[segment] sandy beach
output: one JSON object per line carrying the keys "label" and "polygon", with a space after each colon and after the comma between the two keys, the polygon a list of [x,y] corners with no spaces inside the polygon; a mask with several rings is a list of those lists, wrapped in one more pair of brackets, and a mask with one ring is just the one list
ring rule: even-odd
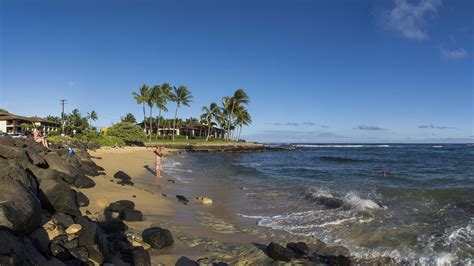
{"label": "sandy beach", "polygon": [[[225,182],[212,184],[203,180],[199,182],[183,183],[165,174],[159,181],[143,166],[153,166],[154,162],[153,154],[145,148],[137,147],[129,147],[117,149],[100,149],[91,153],[96,163],[105,169],[105,175],[95,177],[96,187],[81,190],[90,200],[90,206],[80,209],[83,213],[87,210],[93,213],[102,211],[110,202],[124,199],[134,201],[136,208],[144,213],[144,222],[126,222],[130,229],[138,233],[151,226],[157,226],[168,228],[172,233],[176,243],[172,246],[158,251],[150,250],[153,265],[174,265],[181,256],[185,256],[191,259],[211,262],[223,261],[227,263],[244,265],[257,264],[265,264],[273,262],[261,249],[262,245],[266,245],[271,241],[289,242],[291,240],[305,240],[309,245],[315,239],[295,239],[286,233],[259,229],[254,220],[242,218],[233,211],[233,206],[245,203],[244,193],[239,188],[227,186]],[[112,177],[117,171],[123,171],[131,176],[135,186],[124,186],[117,184]],[[213,200],[212,205],[204,204],[195,197],[206,196]],[[185,205],[176,199],[175,195],[184,195],[190,202]],[[174,150],[165,150],[165,157],[172,157]]]}

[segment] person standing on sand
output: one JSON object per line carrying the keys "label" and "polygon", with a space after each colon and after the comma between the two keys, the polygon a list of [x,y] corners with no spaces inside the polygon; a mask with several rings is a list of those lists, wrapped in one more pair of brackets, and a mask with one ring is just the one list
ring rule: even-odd
{"label": "person standing on sand", "polygon": [[160,174],[161,168],[161,157],[163,156],[162,147],[158,145],[157,145],[155,149],[152,151],[155,153],[156,157],[156,178],[160,178],[161,176],[161,172]]}

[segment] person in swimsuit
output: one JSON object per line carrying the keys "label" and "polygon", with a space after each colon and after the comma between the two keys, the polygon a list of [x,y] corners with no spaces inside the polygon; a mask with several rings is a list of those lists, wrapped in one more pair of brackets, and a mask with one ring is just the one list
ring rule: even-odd
{"label": "person in swimsuit", "polygon": [[161,162],[161,157],[163,156],[162,147],[158,145],[157,145],[155,149],[152,151],[155,153],[156,157],[156,178],[160,178],[161,176],[161,167],[162,169]]}
{"label": "person in swimsuit", "polygon": [[41,131],[41,127],[37,127],[34,131],[33,134],[33,138],[36,143],[40,143],[46,148],[49,150],[50,150],[50,148],[48,142],[42,135]]}

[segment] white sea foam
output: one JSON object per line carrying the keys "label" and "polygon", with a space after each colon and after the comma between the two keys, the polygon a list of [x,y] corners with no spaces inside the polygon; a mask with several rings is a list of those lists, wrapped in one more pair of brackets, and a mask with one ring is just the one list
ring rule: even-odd
{"label": "white sea foam", "polygon": [[382,144],[384,145],[374,144],[346,144],[348,145],[342,144],[296,144],[293,146],[303,148],[362,148],[369,147],[367,148],[376,147],[385,148],[390,147],[390,145]]}
{"label": "white sea foam", "polygon": [[367,199],[363,199],[358,196],[355,192],[350,192],[345,195],[344,199],[344,203],[348,205],[352,208],[358,211],[364,211],[370,209],[381,209],[381,206],[375,202],[371,200]]}
{"label": "white sea foam", "polygon": [[436,145],[431,147],[435,148],[442,148],[444,146],[438,145]]}

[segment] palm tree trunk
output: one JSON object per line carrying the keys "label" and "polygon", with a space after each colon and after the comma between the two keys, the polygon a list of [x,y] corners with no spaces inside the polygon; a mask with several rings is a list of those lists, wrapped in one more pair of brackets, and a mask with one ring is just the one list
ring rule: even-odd
{"label": "palm tree trunk", "polygon": [[211,122],[208,121],[208,130],[207,134],[206,141],[208,141],[210,134],[211,126]]}
{"label": "palm tree trunk", "polygon": [[144,127],[144,131],[146,134],[146,127],[147,129],[146,122],[146,115],[145,104],[143,104],[143,112],[144,118],[143,123]]}
{"label": "palm tree trunk", "polygon": [[239,129],[238,138],[237,140],[240,140],[241,136],[242,127],[244,126],[240,125]]}
{"label": "palm tree trunk", "polygon": [[156,124],[157,128],[156,138],[158,138],[159,132],[159,126],[161,114],[161,110],[162,112],[161,108],[159,108],[159,112]]}
{"label": "palm tree trunk", "polygon": [[149,124],[150,128],[149,139],[151,142],[152,132],[153,134],[152,129],[152,112],[153,108],[151,107],[150,106],[150,111]]}
{"label": "palm tree trunk", "polygon": [[231,111],[228,118],[227,133],[228,131],[227,136],[227,141],[229,140],[230,136],[230,131],[231,121],[233,113],[235,103],[233,101]]}
{"label": "palm tree trunk", "polygon": [[179,106],[178,104],[177,104],[175,112],[174,120],[173,125],[172,140],[173,142],[175,139],[176,123],[177,114]]}

